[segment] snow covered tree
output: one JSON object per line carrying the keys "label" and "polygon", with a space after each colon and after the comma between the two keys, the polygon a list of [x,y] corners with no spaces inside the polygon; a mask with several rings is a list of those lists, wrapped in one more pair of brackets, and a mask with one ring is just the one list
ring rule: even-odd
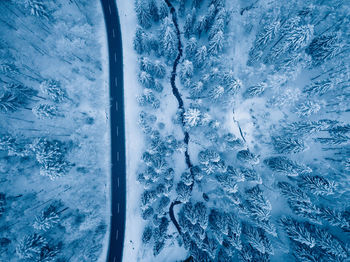
{"label": "snow covered tree", "polygon": [[191,61],[187,60],[185,60],[182,64],[180,71],[180,78],[182,83],[184,83],[188,80],[186,79],[191,79],[193,76],[193,65]]}
{"label": "snow covered tree", "polygon": [[146,106],[148,105],[155,109],[159,108],[160,104],[160,103],[159,99],[156,98],[153,92],[149,89],[144,89],[144,94],[142,95],[137,97],[138,102],[140,106]]}
{"label": "snow covered tree", "polygon": [[288,236],[291,239],[302,244],[304,244],[311,248],[313,248],[316,244],[316,239],[312,236],[313,228],[309,228],[311,227],[311,225],[304,223],[297,222],[297,221],[291,218],[282,218],[281,221],[282,225]]}
{"label": "snow covered tree", "polygon": [[36,96],[38,92],[32,88],[21,84],[8,84],[5,86],[5,90],[7,90],[19,97],[19,99],[23,100],[30,99],[34,96]]}
{"label": "snow covered tree", "polygon": [[159,12],[158,7],[156,1],[157,0],[149,0],[149,6],[150,14],[154,22],[158,22],[159,20]]}
{"label": "snow covered tree", "polygon": [[291,160],[283,156],[279,156],[275,157],[270,157],[265,159],[264,162],[270,169],[276,172],[285,174],[289,176],[298,176],[299,174],[310,173],[311,169],[307,167],[299,165]]}
{"label": "snow covered tree", "polygon": [[204,229],[206,229],[208,225],[209,217],[208,212],[207,214],[207,209],[206,205],[202,202],[197,202],[194,206],[193,210],[197,219],[198,224]]}
{"label": "snow covered tree", "polygon": [[168,16],[169,12],[169,10],[168,6],[165,1],[160,1],[159,6],[159,20],[163,20],[164,18]]}
{"label": "snow covered tree", "polygon": [[300,186],[304,188],[308,191],[316,195],[326,196],[335,194],[337,188],[337,184],[336,183],[325,178],[317,175],[315,176],[307,175],[303,175],[299,184]]}
{"label": "snow covered tree", "polygon": [[313,63],[316,67],[317,66],[321,64],[327,60],[333,58],[340,50],[342,46],[339,40],[340,38],[340,33],[337,33],[331,32],[329,33],[323,34],[314,38],[311,42],[309,46],[307,47],[306,52],[308,54],[312,57]]}
{"label": "snow covered tree", "polygon": [[267,253],[273,255],[273,251],[272,246],[269,240],[261,229],[245,224],[243,232],[246,240],[252,247],[258,251],[263,254]]}
{"label": "snow covered tree", "polygon": [[25,0],[20,2],[22,3],[20,4],[24,4],[25,8],[29,10],[31,15],[41,18],[49,19],[49,14],[44,1],[40,0]]}
{"label": "snow covered tree", "polygon": [[301,117],[307,117],[320,111],[321,107],[321,105],[315,101],[311,101],[309,100],[305,102],[299,104],[296,109],[296,113]]}
{"label": "snow covered tree", "polygon": [[249,98],[262,95],[266,89],[267,88],[267,84],[264,82],[262,82],[255,85],[251,86],[245,91],[244,96],[247,98]]}
{"label": "snow covered tree", "polygon": [[188,40],[193,34],[195,21],[196,17],[196,13],[194,9],[191,14],[187,14],[185,21],[184,28],[183,27],[184,35]]}
{"label": "snow covered tree", "polygon": [[65,91],[62,87],[60,82],[52,79],[51,79],[43,81],[40,85],[40,87],[43,93],[49,96],[49,98],[55,102],[63,102],[67,96]]}
{"label": "snow covered tree", "polygon": [[54,117],[59,115],[58,109],[56,106],[47,104],[40,104],[32,108],[32,111],[35,116],[40,119],[50,119]]}
{"label": "snow covered tree", "polygon": [[148,35],[146,33],[142,28],[138,26],[136,29],[135,38],[134,36],[133,44],[135,51],[139,54],[141,54],[145,52],[149,53],[150,52],[149,39]]}
{"label": "snow covered tree", "polygon": [[162,196],[160,199],[156,210],[159,215],[162,215],[167,212],[166,209],[167,209],[169,204],[170,204],[170,199],[166,196]]}
{"label": "snow covered tree", "polygon": [[344,244],[334,236],[331,234],[326,230],[319,228],[321,227],[316,227],[315,232],[316,245],[318,245],[319,246],[329,254],[337,257],[341,259],[344,259],[348,257],[347,252],[344,247]]}
{"label": "snow covered tree", "polygon": [[224,33],[222,31],[218,31],[218,33],[217,31],[211,40],[210,39],[208,52],[211,56],[215,56],[222,52],[224,45],[224,41],[225,41],[224,37]]}
{"label": "snow covered tree", "polygon": [[39,216],[36,216],[35,221],[33,225],[34,228],[38,230],[46,231],[52,228],[53,226],[59,222],[59,217],[54,206],[50,206],[50,207],[43,211],[41,213]]}
{"label": "snow covered tree", "polygon": [[207,22],[207,17],[203,15],[204,16],[200,16],[197,21],[194,25],[193,33],[197,35],[198,37],[199,38],[200,38],[202,33],[204,32],[207,27],[208,21]]}
{"label": "snow covered tree", "polygon": [[341,212],[327,207],[324,207],[320,209],[320,216],[331,225],[333,226],[342,228],[346,229],[350,229],[350,219],[349,222],[346,218],[345,212]]}
{"label": "snow covered tree", "polygon": [[135,11],[137,16],[138,24],[147,29],[151,27],[152,23],[152,17],[151,13],[150,4],[148,0],[135,0]]}
{"label": "snow covered tree", "polygon": [[25,108],[27,104],[28,101],[23,99],[17,92],[17,94],[9,91],[0,91],[0,111],[7,112],[12,112],[16,111],[21,108]]}
{"label": "snow covered tree", "polygon": [[145,71],[141,71],[138,76],[138,79],[141,84],[146,88],[151,89],[153,89],[155,82],[154,78],[151,75]]}
{"label": "snow covered tree", "polygon": [[143,206],[143,207],[147,207],[151,204],[156,200],[157,196],[156,192],[153,190],[146,190],[142,193],[141,198],[141,202]]}
{"label": "snow covered tree", "polygon": [[253,164],[258,164],[259,162],[259,158],[253,153],[248,150],[250,149],[245,149],[247,150],[242,150],[238,151],[237,155],[237,159],[243,162],[245,162]]}
{"label": "snow covered tree", "polygon": [[180,181],[177,185],[176,190],[178,200],[185,203],[189,201],[191,194],[191,187],[186,185],[185,183],[181,182]]}
{"label": "snow covered tree", "polygon": [[181,181],[188,186],[190,186],[194,183],[193,178],[190,172],[183,172],[181,176]]}
{"label": "snow covered tree", "polygon": [[16,252],[18,256],[22,259],[24,259],[30,261],[54,261],[57,259],[55,258],[59,251],[57,247],[55,247],[49,246],[45,238],[37,234],[33,234],[31,235],[26,235],[19,243],[16,248]]}
{"label": "snow covered tree", "polygon": [[312,83],[304,88],[304,92],[305,92],[309,95],[322,95],[326,93],[330,90],[334,88],[334,85],[330,79],[326,79],[324,80],[316,81]]}
{"label": "snow covered tree", "polygon": [[176,31],[174,25],[171,20],[171,19],[167,17],[163,19],[161,26],[160,33],[161,45],[163,54],[164,54],[168,61],[175,59],[176,56],[178,51],[177,50],[177,45],[178,41]]}
{"label": "snow covered tree", "polygon": [[166,73],[166,69],[164,63],[159,60],[156,60],[154,63],[152,72],[154,75],[154,77],[162,79],[165,77]]}
{"label": "snow covered tree", "polygon": [[52,180],[62,176],[68,172],[71,168],[72,164],[68,162],[65,158],[67,149],[65,144],[59,141],[55,140],[50,141],[45,138],[40,138],[35,140],[30,146],[31,150],[35,153],[36,160],[40,165],[40,174],[44,176],[48,176]]}
{"label": "snow covered tree", "polygon": [[150,241],[152,237],[153,232],[153,228],[150,226],[146,226],[144,229],[142,236],[142,241],[144,244],[148,244]]}
{"label": "snow covered tree", "polygon": [[186,55],[189,59],[193,60],[197,52],[198,44],[197,39],[195,37],[191,37],[187,42],[185,48]]}
{"label": "snow covered tree", "polygon": [[202,114],[198,108],[188,108],[184,114],[184,121],[188,127],[195,127],[200,125],[201,119]]}
{"label": "snow covered tree", "polygon": [[154,209],[153,208],[149,206],[149,207],[146,208],[142,210],[142,215],[141,215],[144,220],[148,220],[151,219],[154,213]]}
{"label": "snow covered tree", "polygon": [[296,153],[304,151],[306,148],[305,144],[304,144],[303,140],[300,139],[295,137],[289,137],[285,135],[281,136],[273,136],[272,139],[272,143],[277,153],[285,154]]}
{"label": "snow covered tree", "polygon": [[203,68],[201,67],[205,66],[207,58],[207,48],[205,45],[197,49],[194,56],[194,63],[197,68]]}
{"label": "snow covered tree", "polygon": [[238,190],[237,180],[228,173],[218,173],[217,175],[216,173],[216,178],[219,183],[226,192],[231,193],[236,193]]}
{"label": "snow covered tree", "polygon": [[286,182],[278,182],[278,186],[281,191],[282,195],[286,197],[288,200],[293,201],[305,201],[311,203],[311,199],[309,198],[307,194],[298,188],[291,185],[290,183]]}

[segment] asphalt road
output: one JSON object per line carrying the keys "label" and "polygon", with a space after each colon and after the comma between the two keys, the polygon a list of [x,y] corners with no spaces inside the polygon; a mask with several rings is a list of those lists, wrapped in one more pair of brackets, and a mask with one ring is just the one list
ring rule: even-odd
{"label": "asphalt road", "polygon": [[122,45],[121,33],[118,13],[115,0],[101,0],[103,9],[108,39],[109,61],[110,98],[110,113],[111,135],[111,161],[112,165],[111,176],[111,215],[110,238],[108,253],[108,262],[114,262],[122,261],[124,239],[125,227],[126,201],[126,175],[125,142],[125,127],[124,110],[123,79],[123,68]]}

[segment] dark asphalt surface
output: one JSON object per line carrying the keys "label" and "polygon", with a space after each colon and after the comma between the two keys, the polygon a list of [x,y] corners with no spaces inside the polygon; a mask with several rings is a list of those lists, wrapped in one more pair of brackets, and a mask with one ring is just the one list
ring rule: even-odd
{"label": "dark asphalt surface", "polygon": [[110,237],[107,262],[115,262],[122,261],[125,227],[126,201],[126,175],[125,142],[125,132],[123,78],[122,40],[118,13],[115,0],[101,0],[105,21],[108,41],[109,59],[110,100],[110,113],[111,135],[111,162],[112,166],[111,175],[111,214]]}

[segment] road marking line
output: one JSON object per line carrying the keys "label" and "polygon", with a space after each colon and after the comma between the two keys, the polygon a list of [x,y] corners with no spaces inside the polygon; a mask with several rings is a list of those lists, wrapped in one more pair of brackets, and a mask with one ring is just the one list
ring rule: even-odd
{"label": "road marking line", "polygon": [[114,262],[116,261],[116,257],[114,257]]}
{"label": "road marking line", "polygon": [[108,8],[109,6],[109,12],[111,15],[111,8],[109,4]]}
{"label": "road marking line", "polygon": [[117,161],[119,161],[119,152],[117,152]]}
{"label": "road marking line", "polygon": [[117,179],[117,186],[119,189],[119,176]]}
{"label": "road marking line", "polygon": [[114,39],[115,37],[115,32],[113,28],[112,30],[112,35]]}
{"label": "road marking line", "polygon": [[116,240],[118,240],[118,229],[116,232]]}
{"label": "road marking line", "polygon": [[115,77],[115,86],[117,87],[118,86],[117,81],[117,77]]}
{"label": "road marking line", "polygon": [[116,63],[117,61],[117,55],[118,54],[114,53],[114,59]]}
{"label": "road marking line", "polygon": [[118,137],[119,135],[119,126],[117,126],[117,133],[116,131]]}
{"label": "road marking line", "polygon": [[120,209],[120,204],[118,202],[117,207],[117,212],[119,215]]}
{"label": "road marking line", "polygon": [[118,102],[116,102],[116,111],[118,111]]}

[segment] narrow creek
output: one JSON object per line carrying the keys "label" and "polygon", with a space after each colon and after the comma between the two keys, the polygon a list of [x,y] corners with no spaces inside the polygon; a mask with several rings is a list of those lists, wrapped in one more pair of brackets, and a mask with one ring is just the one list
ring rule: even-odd
{"label": "narrow creek", "polygon": [[[183,54],[182,44],[181,39],[179,26],[177,20],[177,16],[176,11],[174,7],[170,2],[170,0],[164,0],[168,6],[170,10],[172,16],[172,20],[176,29],[176,32],[178,40],[178,53],[173,65],[173,67],[170,81],[171,81],[172,92],[178,102],[178,107],[181,113],[181,118],[183,129],[184,134],[185,152],[184,151],[186,164],[193,178],[194,177],[192,169],[193,166],[190,157],[188,150],[189,138],[189,134],[185,128],[184,111],[185,113],[184,107],[184,103],[181,95],[178,88],[176,86],[176,82],[177,68],[181,58]],[[178,200],[171,202],[169,210],[170,219],[181,236],[181,229],[175,217],[173,209],[175,205],[181,204],[182,202]],[[191,191],[193,186],[193,182],[191,185]]]}

